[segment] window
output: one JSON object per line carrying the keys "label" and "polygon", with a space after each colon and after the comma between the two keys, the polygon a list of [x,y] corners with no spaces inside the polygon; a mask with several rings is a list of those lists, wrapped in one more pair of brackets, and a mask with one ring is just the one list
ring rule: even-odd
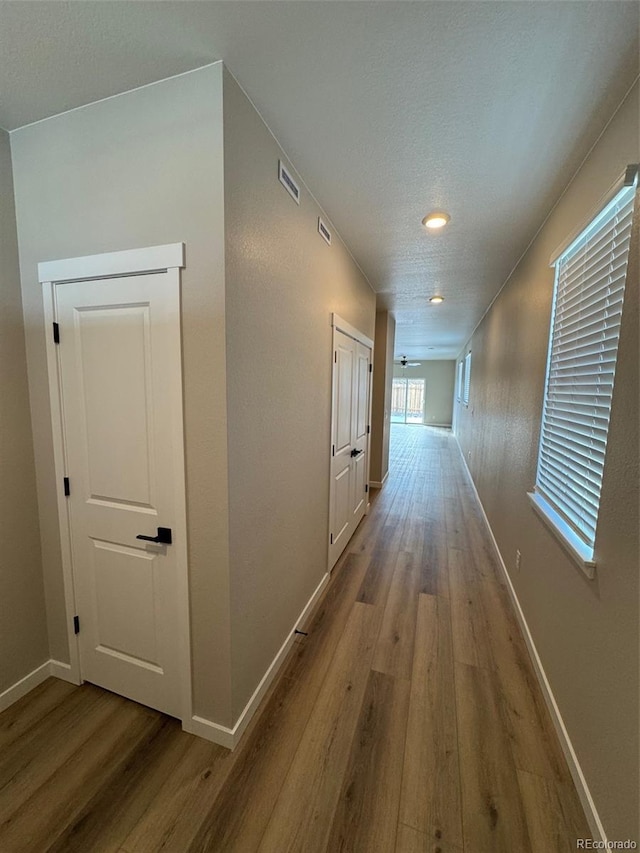
{"label": "window", "polygon": [[595,540],[621,320],[635,187],[624,187],[562,254],[556,262],[555,287],[536,483],[531,497],[534,506],[561,536],[571,553],[592,577]]}
{"label": "window", "polygon": [[464,363],[461,359],[457,366],[457,398],[458,402],[461,402],[463,394],[463,385],[464,381],[463,377],[464,367]]}
{"label": "window", "polygon": [[464,381],[463,400],[464,404],[468,406],[469,403],[470,387],[471,359],[471,351],[465,356],[464,363]]}
{"label": "window", "polygon": [[426,389],[426,380],[422,378],[393,378],[392,389],[391,423],[424,424]]}

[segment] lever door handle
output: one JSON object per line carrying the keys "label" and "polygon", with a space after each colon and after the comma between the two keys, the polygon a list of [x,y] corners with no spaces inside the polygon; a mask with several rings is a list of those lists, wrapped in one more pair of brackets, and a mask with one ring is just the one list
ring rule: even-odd
{"label": "lever door handle", "polygon": [[172,532],[170,528],[158,527],[156,536],[149,536],[140,534],[136,536],[136,539],[148,541],[160,544],[168,545],[172,544]]}
{"label": "lever door handle", "polygon": [[351,451],[351,457],[356,457],[365,452],[361,448],[360,450],[355,449]]}

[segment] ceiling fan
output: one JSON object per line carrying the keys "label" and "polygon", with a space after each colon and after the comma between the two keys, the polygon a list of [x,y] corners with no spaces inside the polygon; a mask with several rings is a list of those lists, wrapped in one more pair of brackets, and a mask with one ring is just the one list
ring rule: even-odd
{"label": "ceiling fan", "polygon": [[406,356],[402,355],[404,356],[401,356],[399,362],[402,368],[420,366],[420,362],[409,362]]}

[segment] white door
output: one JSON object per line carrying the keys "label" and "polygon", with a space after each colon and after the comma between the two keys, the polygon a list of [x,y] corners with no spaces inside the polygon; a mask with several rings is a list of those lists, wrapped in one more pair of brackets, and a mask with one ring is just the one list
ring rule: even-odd
{"label": "white door", "polygon": [[[58,357],[66,463],[69,481],[68,510],[70,526],[74,588],[79,625],[81,678],[174,716],[180,716],[180,659],[177,568],[175,542],[177,512],[184,498],[182,477],[176,477],[176,441],[181,432],[179,280],[166,272],[55,285],[55,311],[59,329]],[[155,543],[140,536],[155,538],[159,536],[173,544]]]}
{"label": "white door", "polygon": [[336,328],[334,334],[331,478],[330,483],[330,527],[329,568],[333,567],[365,513],[368,501],[369,441],[369,422],[371,375],[371,348]]}

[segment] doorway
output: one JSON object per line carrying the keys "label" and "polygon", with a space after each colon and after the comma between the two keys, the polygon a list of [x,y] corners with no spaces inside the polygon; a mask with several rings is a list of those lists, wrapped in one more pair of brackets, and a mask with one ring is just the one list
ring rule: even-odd
{"label": "doorway", "polygon": [[424,424],[425,420],[426,388],[426,380],[422,378],[394,377],[392,385],[391,423],[416,424]]}
{"label": "doorway", "polygon": [[329,569],[333,567],[364,515],[368,506],[370,415],[373,341],[334,314],[332,373],[332,411],[331,428]]}
{"label": "doorway", "polygon": [[63,558],[72,673],[79,682],[85,680],[177,718],[191,718],[191,699],[187,567],[180,324],[180,268],[184,266],[184,245],[172,245],[39,264],[39,277],[44,289],[48,361]]}

